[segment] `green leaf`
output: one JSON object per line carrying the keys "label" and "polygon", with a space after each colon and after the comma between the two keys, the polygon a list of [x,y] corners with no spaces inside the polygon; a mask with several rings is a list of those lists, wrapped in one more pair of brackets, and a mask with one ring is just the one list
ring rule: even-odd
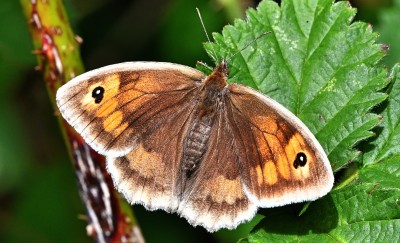
{"label": "green leaf", "polygon": [[381,114],[383,118],[381,123],[379,127],[375,129],[377,134],[380,135],[369,145],[374,149],[367,153],[363,157],[363,163],[366,165],[377,163],[392,156],[400,156],[400,118],[399,114],[400,108],[400,65],[396,65],[393,69],[391,73],[392,85],[388,87],[389,98],[384,105],[384,109]]}
{"label": "green leaf", "polygon": [[[209,54],[218,60],[228,58],[231,73],[229,78],[230,82],[241,83],[255,88],[276,100],[297,115],[310,129],[316,136],[327,153],[336,172],[359,154],[352,147],[360,141],[374,135],[369,130],[378,124],[379,116],[369,113],[370,109],[386,99],[386,94],[376,92],[387,86],[386,69],[373,67],[383,56],[380,45],[374,43],[377,36],[367,24],[359,22],[350,24],[356,11],[343,1],[333,4],[331,0],[313,0],[303,1],[285,0],[280,7],[274,1],[262,1],[256,10],[250,9],[247,13],[247,21],[237,20],[234,25],[225,27],[222,34],[213,34],[216,44],[206,46]],[[231,55],[237,52],[266,30],[272,33],[262,38],[230,59]]]}
{"label": "green leaf", "polygon": [[395,188],[400,189],[400,156],[396,156],[385,160],[378,164],[371,166],[366,167],[366,168],[361,170],[360,175],[360,180],[367,182],[374,182],[377,186],[387,188]]}
{"label": "green leaf", "polygon": [[398,24],[400,21],[400,0],[394,0],[394,5],[392,7],[380,12],[378,16],[379,22],[379,26],[377,26],[378,31],[380,32],[379,41],[388,45],[389,47],[388,51],[388,55],[383,60],[385,64],[391,66],[400,61],[400,47],[399,43],[400,37],[400,32],[396,30],[398,29]]}
{"label": "green leaf", "polygon": [[374,184],[366,184],[350,186],[342,190],[338,190],[333,192],[323,199],[311,204],[307,213],[303,216],[298,217],[293,214],[288,214],[287,211],[293,210],[294,207],[286,207],[279,210],[274,216],[274,220],[270,220],[266,217],[247,239],[243,239],[242,242],[355,242],[399,242],[400,238],[400,211],[399,209],[400,189],[390,189],[376,188]]}
{"label": "green leaf", "polygon": [[[389,97],[382,91],[391,80],[387,77],[387,72],[379,63],[384,55],[381,45],[376,44],[377,34],[373,32],[370,25],[360,22],[351,23],[357,11],[344,1],[334,3],[330,0],[309,0],[305,1],[285,0],[280,6],[272,1],[262,1],[256,10],[248,10],[247,21],[237,20],[234,25],[225,27],[222,34],[214,34],[215,43],[206,45],[207,52],[217,61],[227,58],[230,70],[229,82],[241,83],[257,89],[281,103],[299,117],[316,136],[327,153],[334,171],[342,170],[343,180],[337,179],[338,188],[325,197],[310,204],[304,213],[300,204],[278,208],[261,210],[265,217],[243,242],[296,242],[300,241],[315,242],[358,242],[362,241],[395,242],[399,240],[400,226],[399,156],[393,156],[400,149],[400,138],[390,132],[398,127],[385,131],[385,119],[380,126],[373,130],[382,120],[382,116],[370,111],[380,108],[384,117],[389,117],[387,123],[399,120],[399,107],[392,107],[392,114],[387,114],[384,101]],[[269,35],[262,37],[249,47],[239,51],[265,31],[272,31]],[[387,107],[398,105],[390,100],[400,95],[390,95]],[[373,137],[375,140],[366,146],[357,144]],[[390,155],[390,159],[377,164],[376,158],[386,158]],[[361,163],[345,166],[354,160]],[[359,174],[361,183],[353,181]],[[396,68],[392,75],[392,79],[397,74]],[[363,151],[355,150],[355,145]]]}
{"label": "green leaf", "polygon": [[400,189],[400,108],[400,64],[398,64],[393,67],[390,77],[392,82],[387,91],[389,95],[388,100],[380,107],[381,109],[382,122],[375,130],[378,136],[371,142],[364,146],[365,150],[369,148],[370,150],[363,155],[362,161],[365,166],[360,173],[360,179],[365,182],[371,182],[375,183],[380,187]]}

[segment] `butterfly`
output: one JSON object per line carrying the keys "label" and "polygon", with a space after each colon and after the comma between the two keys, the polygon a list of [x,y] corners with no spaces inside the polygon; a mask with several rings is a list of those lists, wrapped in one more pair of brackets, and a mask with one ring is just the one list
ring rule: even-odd
{"label": "butterfly", "polygon": [[57,104],[62,115],[76,130],[93,149],[106,156],[107,168],[113,179],[115,186],[131,204],[141,204],[148,210],[162,209],[168,212],[176,212],[194,226],[200,225],[212,232],[224,228],[233,229],[242,222],[250,220],[256,213],[259,207],[275,207],[293,203],[314,200],[327,194],[333,186],[334,178],[329,161],[322,147],[307,127],[292,113],[274,100],[251,88],[239,84],[227,83],[229,72],[227,63],[224,59],[208,77],[198,70],[178,64],[157,62],[129,62],[112,65],[93,70],[74,78],[59,89],[56,96]]}

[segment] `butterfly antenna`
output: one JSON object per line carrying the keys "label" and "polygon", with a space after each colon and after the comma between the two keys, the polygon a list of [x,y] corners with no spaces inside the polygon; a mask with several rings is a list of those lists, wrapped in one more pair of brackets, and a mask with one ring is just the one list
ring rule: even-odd
{"label": "butterfly antenna", "polygon": [[[209,43],[211,43],[211,41],[208,34],[203,21],[199,8],[196,7],[196,10],[198,14],[201,24],[206,36]],[[215,49],[214,48],[212,44],[211,47],[211,48],[213,52],[214,56],[214,61],[218,61],[216,60],[215,60],[217,56],[216,53]]]}
{"label": "butterfly antenna", "polygon": [[227,61],[234,57],[235,56],[239,53],[241,52],[253,44],[258,40],[266,35],[271,33],[271,31],[267,31],[263,33],[258,36],[253,40],[247,44],[242,48],[232,55],[226,59]]}

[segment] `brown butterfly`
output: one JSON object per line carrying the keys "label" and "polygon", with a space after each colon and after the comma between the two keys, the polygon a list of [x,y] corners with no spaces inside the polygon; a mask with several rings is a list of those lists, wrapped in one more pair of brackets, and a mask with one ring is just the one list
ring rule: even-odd
{"label": "brown butterfly", "polygon": [[169,212],[176,212],[195,226],[200,225],[212,232],[224,228],[233,229],[239,224],[252,218],[259,207],[272,207],[304,201],[314,200],[327,194],[332,189],[334,178],[330,164],[321,146],[311,132],[296,116],[272,99],[248,87],[237,84],[227,84],[228,70],[226,61],[222,61],[208,77],[196,69],[177,64],[154,62],[134,62],[111,65],[88,72],[73,79],[57,91],[57,103],[62,115],[82,136],[90,146],[107,157],[107,166],[117,188],[131,204],[141,204],[150,210],[162,209]]}

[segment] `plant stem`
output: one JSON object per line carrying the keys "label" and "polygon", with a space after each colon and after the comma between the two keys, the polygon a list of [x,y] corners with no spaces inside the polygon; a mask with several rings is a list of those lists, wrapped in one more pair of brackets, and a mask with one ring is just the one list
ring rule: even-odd
{"label": "plant stem", "polygon": [[[87,145],[79,135],[61,117],[57,112],[60,126],[63,132],[66,143],[73,162],[80,195],[86,209],[88,222],[87,233],[97,242],[144,242],[141,232],[130,208],[114,189],[112,181],[106,170],[104,157],[98,154]],[[67,15],[61,0],[20,0],[22,7],[32,38],[36,50],[32,53],[37,54],[38,60],[37,70],[42,71],[47,87],[49,97],[55,111],[57,110],[55,99],[56,90],[63,84],[84,71],[80,56],[79,47],[81,39],[73,33],[68,21]]]}

